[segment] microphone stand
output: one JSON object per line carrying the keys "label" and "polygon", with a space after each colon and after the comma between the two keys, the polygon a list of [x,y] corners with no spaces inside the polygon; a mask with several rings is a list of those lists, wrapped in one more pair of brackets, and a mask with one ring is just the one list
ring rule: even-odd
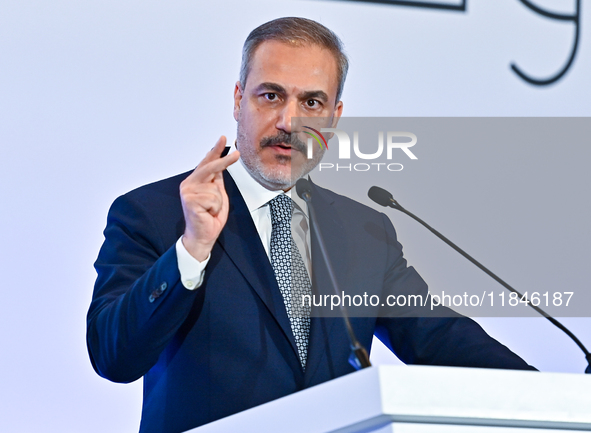
{"label": "microphone stand", "polygon": [[[351,351],[348,361],[357,371],[371,366],[368,354],[366,350],[357,339],[350,322],[346,307],[340,303],[339,307],[343,318],[349,339]],[[318,228],[318,225],[314,208],[311,202],[311,190],[308,179],[300,179],[296,184],[296,190],[299,196],[307,203],[312,226]],[[329,259],[325,244],[320,230],[316,230],[317,237],[321,253],[324,261],[326,265],[333,289],[336,295],[339,295],[338,283],[330,260]]]}
{"label": "microphone stand", "polygon": [[[400,205],[389,192],[375,186],[369,189],[368,195],[372,200],[381,205],[387,207],[391,207],[409,216],[418,222],[442,240],[488,275],[504,287],[511,292],[515,293],[522,299],[527,299],[518,291],[512,287],[484,266],[447,238],[424,221]],[[583,352],[588,363],[585,373],[591,375],[591,354],[577,337],[561,323],[543,310],[527,301],[528,305],[569,336],[579,347]]]}

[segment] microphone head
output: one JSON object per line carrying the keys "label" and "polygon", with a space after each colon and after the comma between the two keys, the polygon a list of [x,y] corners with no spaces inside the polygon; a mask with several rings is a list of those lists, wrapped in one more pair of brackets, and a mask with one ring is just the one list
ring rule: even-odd
{"label": "microphone head", "polygon": [[370,199],[379,204],[386,207],[391,207],[393,203],[396,203],[391,193],[381,188],[376,186],[372,186],[368,191],[368,195]]}
{"label": "microphone head", "polygon": [[296,183],[296,191],[299,197],[306,201],[310,200],[312,195],[312,190],[310,181],[304,178],[300,178]]}

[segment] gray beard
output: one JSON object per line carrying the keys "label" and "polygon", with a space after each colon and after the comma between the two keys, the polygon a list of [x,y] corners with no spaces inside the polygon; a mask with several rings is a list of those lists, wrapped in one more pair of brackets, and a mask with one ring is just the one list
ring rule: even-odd
{"label": "gray beard", "polygon": [[[257,153],[257,149],[251,145],[247,144],[247,140],[240,127],[240,123],[238,123],[237,134],[237,145],[241,155],[241,159],[245,167],[251,176],[258,182],[265,187],[272,190],[285,190],[289,189],[295,185],[296,181],[307,174],[315,168],[321,160],[325,151],[321,148],[315,152],[313,159],[305,159],[305,162],[298,167],[296,171],[292,170],[291,163],[291,155],[277,155],[275,160],[283,166],[289,166],[289,176],[282,171],[267,167],[263,165]],[[302,152],[305,156],[305,144],[299,140],[291,143],[291,138],[287,139],[285,135],[278,134],[276,137],[263,137],[258,145],[260,149],[279,142],[284,142],[292,144],[292,152]]]}

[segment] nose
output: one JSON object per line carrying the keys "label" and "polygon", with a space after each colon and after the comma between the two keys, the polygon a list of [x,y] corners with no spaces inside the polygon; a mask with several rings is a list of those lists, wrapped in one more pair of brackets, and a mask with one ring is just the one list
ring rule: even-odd
{"label": "nose", "polygon": [[294,99],[286,101],[281,108],[278,114],[276,128],[285,132],[291,135],[292,129],[292,117],[298,117],[298,101]]}

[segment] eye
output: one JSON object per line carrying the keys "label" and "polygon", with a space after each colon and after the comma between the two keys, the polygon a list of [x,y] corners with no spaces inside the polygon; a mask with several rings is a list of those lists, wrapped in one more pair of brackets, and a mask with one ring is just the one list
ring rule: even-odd
{"label": "eye", "polygon": [[317,100],[313,99],[310,99],[306,101],[306,105],[310,108],[318,108],[320,104],[321,103]]}
{"label": "eye", "polygon": [[272,101],[273,101],[277,99],[277,94],[275,93],[266,93],[263,95],[267,100]]}

